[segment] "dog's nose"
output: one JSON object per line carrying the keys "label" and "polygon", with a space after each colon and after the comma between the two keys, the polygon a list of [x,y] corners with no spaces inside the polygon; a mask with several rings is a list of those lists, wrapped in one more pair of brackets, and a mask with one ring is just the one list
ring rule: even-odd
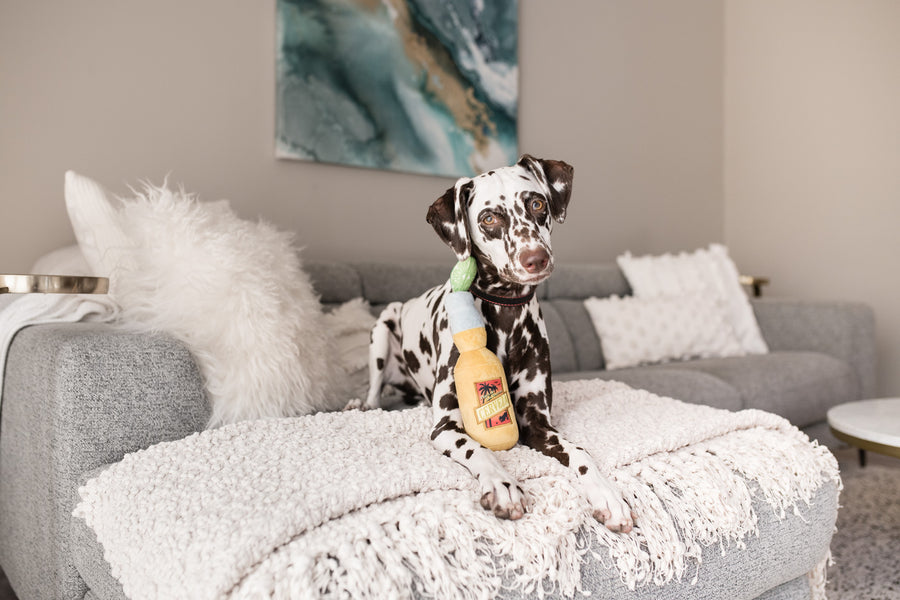
{"label": "dog's nose", "polygon": [[548,266],[550,257],[547,251],[542,249],[528,250],[520,255],[519,260],[521,264],[527,272],[532,274],[539,273],[545,270]]}

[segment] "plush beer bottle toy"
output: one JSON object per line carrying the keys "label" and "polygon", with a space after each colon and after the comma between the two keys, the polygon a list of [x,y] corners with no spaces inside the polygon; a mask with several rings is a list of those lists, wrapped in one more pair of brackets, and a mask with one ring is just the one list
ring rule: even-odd
{"label": "plush beer bottle toy", "polygon": [[445,296],[445,305],[454,342],[459,352],[459,357],[454,369],[454,378],[459,405],[465,430],[475,441],[492,450],[505,450],[513,447],[518,441],[518,429],[503,365],[495,354],[486,348],[487,337],[482,316],[475,308],[473,296],[468,290],[476,274],[475,259],[471,257],[458,263],[451,274],[451,292]]}

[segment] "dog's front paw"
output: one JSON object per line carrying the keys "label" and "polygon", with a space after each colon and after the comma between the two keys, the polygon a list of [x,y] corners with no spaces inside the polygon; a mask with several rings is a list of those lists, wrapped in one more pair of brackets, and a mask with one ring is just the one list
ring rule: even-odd
{"label": "dog's front paw", "polygon": [[633,529],[634,523],[634,515],[625,501],[612,482],[601,476],[587,481],[582,481],[588,499],[591,505],[593,517],[613,532],[629,533]]}
{"label": "dog's front paw", "polygon": [[526,497],[524,492],[517,482],[498,479],[481,486],[483,494],[480,501],[481,505],[484,509],[490,510],[497,518],[515,520],[520,519],[526,512]]}

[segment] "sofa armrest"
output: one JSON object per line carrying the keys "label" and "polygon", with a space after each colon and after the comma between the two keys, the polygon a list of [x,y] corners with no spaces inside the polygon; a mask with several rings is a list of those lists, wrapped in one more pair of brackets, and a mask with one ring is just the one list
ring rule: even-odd
{"label": "sofa armrest", "polygon": [[870,398],[874,396],[876,387],[876,346],[874,310],[863,303],[828,301],[814,301],[772,298],[761,298],[750,300],[763,336],[771,351],[811,351],[820,352],[844,360],[853,367],[859,379],[861,398]]}
{"label": "sofa armrest", "polygon": [[82,598],[85,589],[72,564],[69,549],[69,523],[82,473],[121,459],[123,455],[162,441],[181,438],[204,427],[209,415],[202,377],[186,346],[166,336],[134,333],[105,324],[77,323],[33,326],[19,332],[10,346],[5,374],[0,432],[0,563],[21,598]]}

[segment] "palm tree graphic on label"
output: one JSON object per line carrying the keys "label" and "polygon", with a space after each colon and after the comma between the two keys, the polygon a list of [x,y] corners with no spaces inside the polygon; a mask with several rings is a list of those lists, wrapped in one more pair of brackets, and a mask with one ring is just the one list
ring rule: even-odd
{"label": "palm tree graphic on label", "polygon": [[479,395],[483,403],[499,391],[500,387],[500,383],[499,380],[494,380],[482,382],[477,384]]}
{"label": "palm tree graphic on label", "polygon": [[[500,396],[503,391],[502,382],[500,378],[481,382],[475,384],[479,396],[480,402],[483,405]],[[484,423],[485,427],[490,428],[499,425],[511,423],[511,420],[508,411],[504,410],[503,412],[488,419]]]}

